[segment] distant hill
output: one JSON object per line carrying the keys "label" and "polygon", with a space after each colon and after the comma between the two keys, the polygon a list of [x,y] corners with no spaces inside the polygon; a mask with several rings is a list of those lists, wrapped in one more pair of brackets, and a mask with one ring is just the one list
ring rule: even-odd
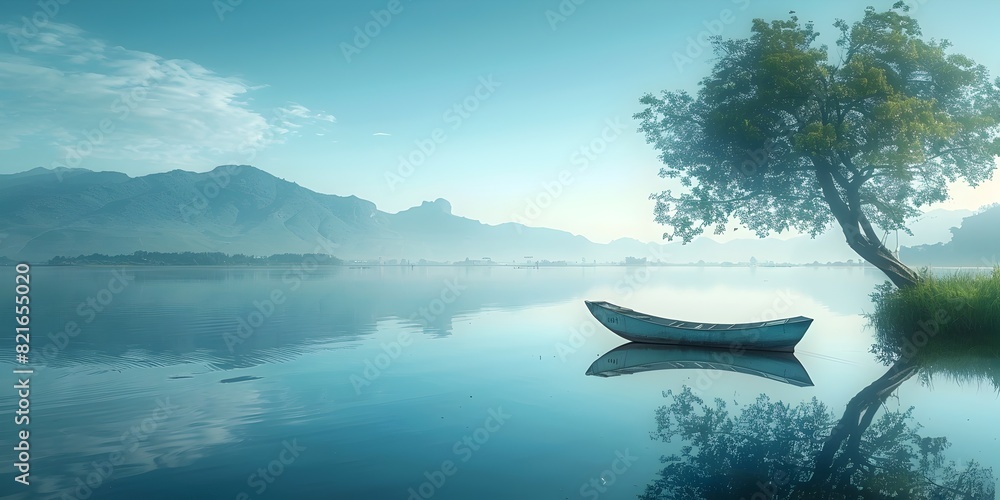
{"label": "distant hill", "polygon": [[900,256],[906,262],[916,265],[947,266],[991,266],[1000,265],[1000,205],[996,205],[973,215],[966,217],[958,227],[952,229],[952,239],[946,243],[909,247],[901,249]]}
{"label": "distant hill", "polygon": [[[843,236],[833,229],[815,239],[800,237],[786,240],[750,238],[721,243],[702,237],[691,243],[648,244],[627,237],[602,245],[568,232],[513,223],[490,225],[453,214],[449,201],[439,199],[396,213],[380,212],[374,203],[352,196],[343,197],[318,193],[250,166],[228,165],[203,173],[178,170],[132,178],[119,172],[96,172],[84,169],[37,169],[0,176],[0,257],[39,262],[56,256],[125,255],[138,251],[161,252],[213,252],[254,255],[329,253],[343,259],[396,259],[450,261],[488,257],[495,261],[523,261],[528,255],[534,259],[599,262],[620,261],[629,256],[674,263],[759,260],[798,263],[841,261],[859,258],[845,245]],[[970,213],[933,211],[914,224],[914,238],[899,237],[902,244],[945,242],[948,229]],[[895,245],[894,235],[887,243]]]}
{"label": "distant hill", "polygon": [[41,168],[18,174],[0,176],[0,207],[6,215],[0,223],[0,232],[8,233],[0,244],[0,254],[18,258],[43,259],[58,255],[103,254],[125,254],[140,250],[172,252],[191,251],[218,251],[267,255],[286,252],[307,253],[314,251],[316,236],[322,234],[344,240],[378,232],[382,221],[377,218],[374,204],[354,197],[346,198],[317,194],[252,167],[220,167],[208,173],[176,171],[131,178],[122,173],[75,170],[58,172]]}
{"label": "distant hill", "polygon": [[[204,174],[179,170],[133,178],[118,172],[94,172],[82,169],[56,171],[43,168],[0,176],[0,209],[5,215],[0,222],[0,255],[15,259],[46,260],[52,257],[97,254],[118,255],[141,251],[176,252],[218,252],[259,255],[328,252],[344,258],[397,258],[443,260],[489,257],[509,260],[520,259],[540,249],[593,258],[601,258],[600,245],[563,231],[527,227],[512,223],[492,226],[452,214],[449,202],[440,199],[394,214],[378,211],[374,203],[359,198],[319,194],[250,166],[222,166]],[[318,248],[324,239],[333,243],[328,247]]]}

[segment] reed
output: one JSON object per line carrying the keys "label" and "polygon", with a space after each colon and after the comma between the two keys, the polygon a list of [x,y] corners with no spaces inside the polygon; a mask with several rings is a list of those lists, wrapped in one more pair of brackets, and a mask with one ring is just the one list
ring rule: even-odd
{"label": "reed", "polygon": [[1000,266],[991,273],[958,272],[944,276],[933,276],[925,272],[921,283],[912,287],[897,289],[887,282],[878,286],[871,296],[875,307],[873,312],[865,315],[876,333],[877,344],[873,351],[891,361],[901,358],[911,358],[922,361],[959,356],[1000,356]]}
{"label": "reed", "polygon": [[957,272],[949,275],[936,277],[925,272],[921,283],[912,287],[897,289],[888,282],[877,287],[871,296],[874,304],[874,311],[865,315],[870,326],[874,328],[876,341],[871,351],[883,362],[910,360],[921,365],[925,374],[942,373],[959,380],[988,379],[1000,387],[1000,321],[1000,266],[989,273]]}

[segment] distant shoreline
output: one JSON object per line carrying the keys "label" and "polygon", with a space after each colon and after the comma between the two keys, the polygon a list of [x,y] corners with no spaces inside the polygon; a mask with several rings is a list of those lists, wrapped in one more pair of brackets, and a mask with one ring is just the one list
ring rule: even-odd
{"label": "distant shoreline", "polygon": [[[441,262],[422,259],[415,261],[404,259],[356,259],[346,260],[327,254],[296,254],[290,253],[261,256],[215,252],[187,252],[173,253],[138,251],[131,254],[117,255],[94,254],[71,257],[58,256],[39,263],[26,262],[31,266],[60,267],[204,267],[237,268],[332,267],[342,267],[351,269],[425,267],[462,267],[532,269],[553,268],[628,267],[759,268],[799,268],[822,267],[851,268],[876,268],[862,260],[854,260],[822,263],[817,261],[801,264],[768,261],[760,262],[755,259],[741,262],[700,262],[679,263],[651,262],[644,258],[626,257],[620,261],[602,262],[589,262],[539,259],[507,262],[488,258]],[[946,265],[931,268],[988,269],[992,267],[978,265],[974,266]],[[0,266],[13,266],[26,261],[16,261],[0,256]]]}
{"label": "distant shoreline", "polygon": [[[585,264],[545,265],[509,264],[503,263],[483,265],[467,265],[460,263],[388,264],[356,264],[342,263],[336,264],[316,263],[311,265],[324,268],[368,269],[385,268],[506,268],[514,269],[607,268],[617,267],[622,268],[716,268],[761,269],[814,268],[862,269],[879,270],[872,265],[822,264],[796,264],[756,266],[717,263],[695,264],[687,263],[683,264],[663,263],[632,264],[616,263]],[[231,269],[238,268],[271,269],[281,269],[304,266],[303,264],[289,263],[259,264],[194,264],[144,263],[33,263],[28,262],[31,267],[101,268],[124,267],[149,268],[208,268]],[[946,266],[923,266],[932,269],[980,269],[987,270],[992,268],[988,266],[971,266],[950,265]],[[0,267],[12,267],[25,261],[0,263]]]}

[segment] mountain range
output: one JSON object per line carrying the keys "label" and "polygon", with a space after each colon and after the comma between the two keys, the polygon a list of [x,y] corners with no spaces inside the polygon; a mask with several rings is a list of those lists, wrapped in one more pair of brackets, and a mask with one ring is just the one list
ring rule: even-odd
{"label": "mountain range", "polygon": [[[117,172],[37,168],[20,173],[0,175],[0,207],[5,215],[0,222],[0,255],[15,260],[42,261],[52,257],[92,254],[127,254],[139,250],[164,252],[207,251],[261,255],[284,253],[331,253],[343,259],[425,259],[439,262],[489,258],[494,261],[523,262],[530,256],[532,260],[619,262],[628,256],[672,263],[742,261],[750,260],[803,263],[858,259],[833,229],[814,239],[804,236],[787,239],[738,239],[722,243],[702,237],[685,246],[678,242],[655,244],[624,237],[603,245],[564,231],[512,223],[491,225],[453,214],[450,203],[442,198],[396,213],[380,212],[374,203],[352,196],[320,194],[251,166],[226,165],[204,173],[179,170],[136,177]],[[912,225],[914,236],[899,235],[899,245],[927,245],[948,243],[951,229],[972,211],[931,210]],[[896,245],[895,235],[888,235],[888,246]]]}
{"label": "mountain range", "polygon": [[942,266],[965,266],[988,267],[1000,265],[1000,204],[996,204],[964,219],[960,226],[951,229],[952,236],[948,242],[921,245],[902,249],[900,256],[903,261],[917,265]]}

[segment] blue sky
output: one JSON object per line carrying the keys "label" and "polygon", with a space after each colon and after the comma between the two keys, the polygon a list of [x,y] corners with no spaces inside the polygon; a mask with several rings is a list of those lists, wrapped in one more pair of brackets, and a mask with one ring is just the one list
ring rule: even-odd
{"label": "blue sky", "polygon": [[[652,220],[651,192],[671,187],[655,175],[660,166],[632,120],[642,93],[683,88],[692,90],[711,65],[711,55],[696,42],[703,32],[720,28],[724,37],[746,37],[751,18],[783,18],[794,8],[801,19],[814,21],[832,47],[834,18],[859,19],[866,4],[886,9],[892,1],[828,2],[725,0],[695,2],[663,1],[555,0],[498,2],[410,0],[346,1],[185,0],[155,2],[52,0],[51,4],[28,2],[6,3],[0,24],[7,37],[0,53],[0,173],[62,165],[139,175],[176,169],[207,171],[220,164],[248,163],[319,192],[363,197],[392,213],[437,197],[450,200],[456,214],[492,223],[512,221],[567,230],[601,242],[627,236],[653,242],[663,231]],[[1000,74],[995,20],[1000,18],[1000,4],[989,2],[948,3],[940,0],[910,0],[927,37],[951,39],[955,48]],[[975,208],[997,199],[1000,183],[996,180],[975,190],[957,187],[945,208]],[[689,62],[677,62],[686,53],[693,54]]]}

